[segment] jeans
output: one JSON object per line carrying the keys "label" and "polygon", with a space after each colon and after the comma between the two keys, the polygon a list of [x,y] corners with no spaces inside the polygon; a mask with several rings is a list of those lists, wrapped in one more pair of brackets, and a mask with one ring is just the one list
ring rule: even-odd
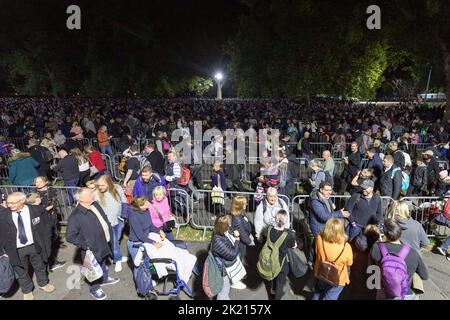
{"label": "jeans", "polygon": [[450,236],[442,243],[441,248],[443,248],[444,250],[448,250],[448,248],[450,244]]}
{"label": "jeans", "polygon": [[227,276],[229,275],[225,275],[223,278],[223,286],[222,290],[218,293],[217,298],[217,300],[230,300],[229,294],[231,286],[229,277]]}
{"label": "jeans", "polygon": [[118,224],[112,227],[113,235],[112,234],[113,242],[113,259],[114,263],[121,261],[122,257],[120,245],[120,241],[124,227],[124,221],[118,219]]}
{"label": "jeans", "polygon": [[100,150],[102,154],[107,154],[111,156],[112,158],[113,156],[113,154],[112,149],[110,145],[107,145],[103,147],[100,147]]}
{"label": "jeans", "polygon": [[91,293],[95,293],[99,288],[100,290],[100,284],[107,281],[108,279],[109,269],[106,263],[107,258],[104,258],[103,261],[99,262],[101,261],[97,262],[101,265],[103,272],[103,276],[96,280],[90,283],[89,284],[89,290]]}
{"label": "jeans", "polygon": [[173,232],[169,232],[167,233],[166,234],[166,238],[171,241],[175,239],[174,238]]}
{"label": "jeans", "polygon": [[313,296],[313,300],[338,300],[339,296],[344,288],[344,286],[342,286],[334,287],[320,280],[317,280],[315,292]]}
{"label": "jeans", "polygon": [[67,189],[68,195],[68,203],[70,207],[74,202],[74,188],[72,187],[77,187],[79,179],[80,178],[78,178],[74,179],[64,180],[64,186],[67,187],[71,187]]}

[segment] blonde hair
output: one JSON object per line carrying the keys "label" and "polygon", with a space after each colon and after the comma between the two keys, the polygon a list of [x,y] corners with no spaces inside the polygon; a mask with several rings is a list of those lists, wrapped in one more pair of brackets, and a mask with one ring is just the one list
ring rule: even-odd
{"label": "blonde hair", "polygon": [[342,243],[347,241],[347,235],[345,234],[344,225],[343,221],[339,218],[333,217],[326,222],[324,230],[321,232],[322,240],[331,243],[335,243],[342,244]]}
{"label": "blonde hair", "polygon": [[410,218],[409,208],[407,202],[402,200],[398,200],[400,201],[395,201],[389,210],[388,214],[388,218],[391,218],[397,220],[406,220]]}
{"label": "blonde hair", "polygon": [[26,198],[26,204],[33,205],[35,205],[38,199],[40,199],[40,195],[37,193],[29,193]]}
{"label": "blonde hair", "polygon": [[247,205],[247,198],[243,196],[237,196],[232,199],[230,211],[232,216],[237,216],[243,213],[245,205]]}
{"label": "blonde hair", "polygon": [[[99,181],[101,180],[107,183],[108,187],[108,189],[109,190],[105,191],[111,193],[112,197],[118,202],[121,202],[121,199],[118,191],[117,191],[113,181],[112,181],[111,177],[107,175],[103,175],[98,179]],[[99,198],[99,202],[104,205],[106,204],[104,193],[99,190],[98,194]]]}
{"label": "blonde hair", "polygon": [[162,186],[158,186],[156,187],[155,187],[152,193],[153,198],[154,198],[159,195],[164,196],[166,195],[166,191],[164,187]]}

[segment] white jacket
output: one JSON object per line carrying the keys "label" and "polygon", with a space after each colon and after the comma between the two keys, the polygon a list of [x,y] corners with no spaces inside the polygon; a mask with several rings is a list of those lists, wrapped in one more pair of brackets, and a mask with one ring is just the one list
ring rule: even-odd
{"label": "white jacket", "polygon": [[[287,224],[286,224],[285,228],[290,228],[290,216],[288,207],[284,200],[279,198],[275,204],[271,206],[265,198],[258,206],[255,213],[254,222],[256,237],[259,241],[266,232],[268,227],[271,226],[275,226],[276,224],[275,218],[279,210],[284,209],[288,214]],[[266,211],[263,213],[264,203],[262,202],[266,202]]]}

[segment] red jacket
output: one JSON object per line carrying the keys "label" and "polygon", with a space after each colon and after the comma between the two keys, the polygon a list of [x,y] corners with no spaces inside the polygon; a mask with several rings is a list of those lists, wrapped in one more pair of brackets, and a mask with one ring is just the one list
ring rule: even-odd
{"label": "red jacket", "polygon": [[99,151],[95,150],[88,155],[88,156],[91,166],[95,166],[99,171],[105,171],[106,169],[106,167],[102,157],[102,155]]}

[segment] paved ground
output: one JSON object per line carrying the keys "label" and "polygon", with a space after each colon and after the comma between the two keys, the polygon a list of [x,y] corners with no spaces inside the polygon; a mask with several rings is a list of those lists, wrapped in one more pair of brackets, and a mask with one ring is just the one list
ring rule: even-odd
{"label": "paved ground", "polygon": [[[73,288],[74,284],[79,283],[79,278],[72,268],[76,270],[80,259],[76,255],[76,249],[69,244],[66,249],[60,250],[60,258],[69,262],[66,266],[50,274],[50,279],[57,289],[53,294],[46,294],[38,289],[34,290],[35,300],[91,300],[87,285],[83,280],[78,288]],[[430,279],[424,283],[426,293],[421,296],[421,300],[450,300],[450,263],[442,256],[426,251],[423,256],[429,268]],[[123,272],[116,274],[111,266],[110,276],[120,277],[120,283],[103,288],[110,300],[131,300],[140,299],[136,293],[129,261],[128,265],[124,264]],[[264,284],[256,274],[256,272],[248,272],[248,277],[244,281],[248,287],[244,290],[238,290],[232,289],[230,295],[232,299],[241,300],[268,300],[267,291]],[[307,291],[300,291],[308,280],[308,276],[295,280],[290,279],[286,284],[284,300],[301,300],[310,299],[311,294]],[[206,259],[208,242],[191,242],[188,244],[191,252],[195,252],[200,262]],[[189,283],[194,293],[194,299],[205,299],[201,287],[201,280],[194,275]],[[246,266],[247,270],[256,270],[257,250],[249,250]],[[7,295],[0,300],[22,300],[22,295],[17,285]],[[342,294],[341,299],[349,298],[348,294]],[[125,242],[123,242],[122,252],[126,252]],[[187,295],[182,294],[181,299],[188,299]],[[353,299],[364,297],[356,295]],[[158,289],[162,289],[162,285],[158,285]],[[160,297],[160,299],[167,299],[167,297]]]}

